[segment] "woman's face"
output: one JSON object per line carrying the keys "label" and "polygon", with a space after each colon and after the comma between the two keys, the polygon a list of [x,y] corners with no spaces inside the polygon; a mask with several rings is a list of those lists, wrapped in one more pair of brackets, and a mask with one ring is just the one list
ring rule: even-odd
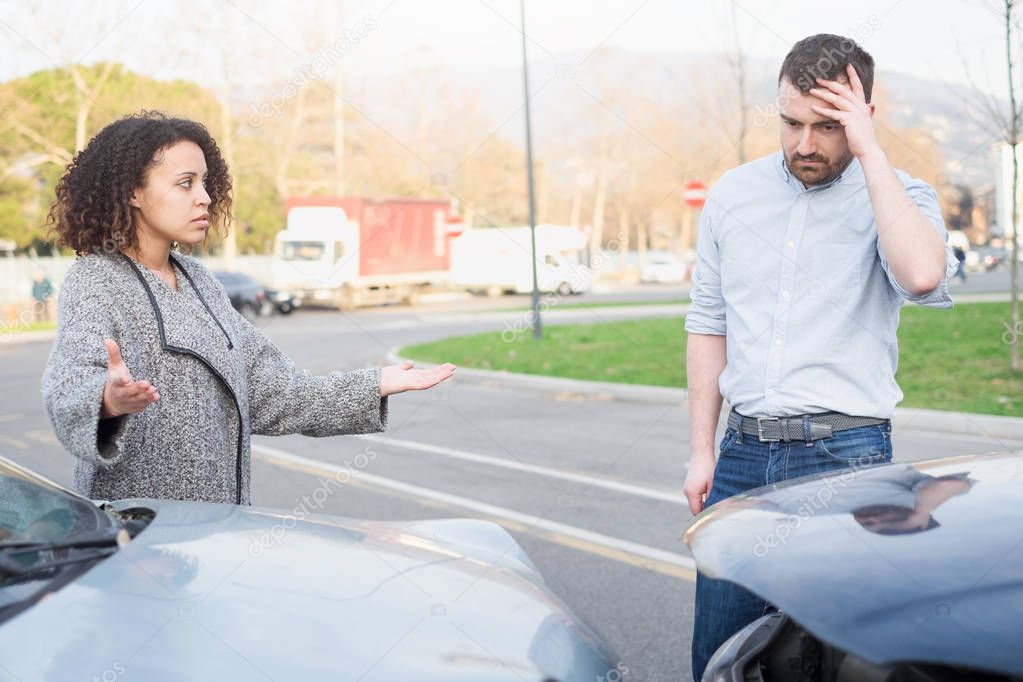
{"label": "woman's face", "polygon": [[137,212],[137,226],[140,242],[177,242],[183,244],[193,245],[203,241],[209,228],[209,214],[210,198],[204,187],[207,166],[201,147],[190,141],[181,141],[156,153],[154,165],[150,167],[142,187],[137,187],[130,202]]}

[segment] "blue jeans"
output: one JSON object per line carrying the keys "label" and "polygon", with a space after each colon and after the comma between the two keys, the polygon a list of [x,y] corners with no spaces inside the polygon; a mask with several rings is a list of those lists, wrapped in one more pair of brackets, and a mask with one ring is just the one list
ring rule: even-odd
{"label": "blue jeans", "polygon": [[[887,463],[892,459],[891,422],[841,431],[831,437],[811,442],[760,442],[757,437],[738,433],[734,428],[727,429],[721,442],[711,490],[705,503],[708,507],[721,500],[754,488],[805,475]],[[692,651],[693,680],[699,681],[710,658],[720,645],[741,628],[765,614],[768,604],[750,592],[729,581],[711,579],[697,573],[695,617]]]}

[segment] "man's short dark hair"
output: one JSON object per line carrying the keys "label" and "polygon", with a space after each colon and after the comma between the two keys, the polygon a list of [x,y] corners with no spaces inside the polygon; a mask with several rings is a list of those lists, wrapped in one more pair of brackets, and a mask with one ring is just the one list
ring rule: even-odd
{"label": "man's short dark hair", "polygon": [[852,64],[863,86],[866,102],[870,103],[874,76],[874,59],[852,39],[832,34],[817,34],[799,41],[791,48],[781,67],[778,80],[779,84],[785,79],[804,93],[817,86],[816,79],[847,81],[846,66]]}

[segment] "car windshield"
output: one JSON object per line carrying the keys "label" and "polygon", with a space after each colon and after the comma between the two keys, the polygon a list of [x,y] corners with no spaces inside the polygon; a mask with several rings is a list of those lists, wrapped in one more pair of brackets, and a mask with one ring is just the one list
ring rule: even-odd
{"label": "car windshield", "polygon": [[120,526],[89,500],[78,496],[0,456],[0,623],[27,608],[51,590],[57,588],[78,570],[86,569],[99,559],[117,551]]}
{"label": "car windshield", "polygon": [[95,532],[111,526],[111,522],[107,516],[88,500],[76,496],[43,478],[33,474],[0,457],[0,546],[11,543],[52,543],[67,540],[77,534]]}
{"label": "car windshield", "polygon": [[285,260],[320,260],[324,254],[325,246],[322,242],[308,241],[287,241],[281,243],[281,251],[280,256]]}

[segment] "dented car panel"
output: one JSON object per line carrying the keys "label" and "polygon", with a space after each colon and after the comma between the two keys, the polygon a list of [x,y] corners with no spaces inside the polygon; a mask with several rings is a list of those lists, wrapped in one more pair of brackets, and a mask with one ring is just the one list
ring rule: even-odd
{"label": "dented car panel", "polygon": [[717,503],[699,515],[684,535],[700,570],[708,576],[735,582],[765,599],[822,642],[873,664],[921,662],[1011,674],[1023,671],[1023,463],[1020,455],[1008,453],[877,466],[794,480],[758,489]]}

